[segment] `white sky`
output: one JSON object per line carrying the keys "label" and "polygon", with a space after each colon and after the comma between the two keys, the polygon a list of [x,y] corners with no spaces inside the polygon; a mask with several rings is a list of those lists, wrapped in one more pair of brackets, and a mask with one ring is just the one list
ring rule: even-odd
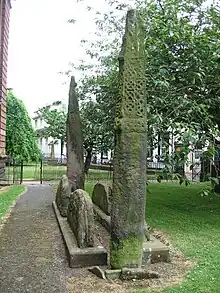
{"label": "white sky", "polygon": [[[95,26],[92,15],[86,9],[86,4],[90,1],[85,1],[79,4],[76,0],[18,0],[12,3],[10,29],[9,52],[8,77],[8,87],[12,88],[17,97],[23,100],[31,116],[39,107],[56,100],[68,100],[68,93],[69,81],[66,76],[59,75],[58,72],[67,70],[69,62],[76,62],[77,60],[86,58],[84,51],[80,47],[80,39],[95,38],[91,33],[95,31]],[[104,4],[105,0],[95,0],[95,4],[100,8]],[[77,19],[75,24],[70,24],[66,21],[71,18]],[[62,83],[68,81],[65,85]]]}
{"label": "white sky", "polygon": [[[12,88],[17,97],[23,100],[31,116],[40,107],[57,100],[68,101],[68,95],[69,81],[66,76],[59,75],[58,72],[68,70],[69,66],[69,62],[75,63],[80,59],[89,60],[84,51],[80,46],[80,40],[94,38],[95,27],[93,14],[87,11],[86,7],[89,3],[99,11],[109,10],[104,0],[85,0],[79,4],[76,0],[16,0],[16,2],[12,1],[9,48],[8,81],[8,87]],[[69,24],[67,21],[72,18],[77,20],[75,24]],[[207,0],[208,4],[214,0]],[[76,79],[80,77],[75,73]],[[127,0],[131,2],[134,0]]]}

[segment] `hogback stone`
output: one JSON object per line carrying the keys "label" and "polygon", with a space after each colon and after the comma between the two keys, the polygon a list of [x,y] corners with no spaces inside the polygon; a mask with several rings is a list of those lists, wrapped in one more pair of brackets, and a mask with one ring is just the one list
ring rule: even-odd
{"label": "hogback stone", "polygon": [[117,269],[125,267],[140,267],[142,262],[142,248],[145,235],[145,215],[146,193],[146,153],[147,149],[146,122],[146,88],[145,65],[145,33],[146,29],[140,13],[134,10],[130,10],[127,14],[125,34],[123,40],[122,49],[119,58],[119,88],[116,106],[115,129],[115,141],[113,183],[113,198],[111,216],[111,234],[110,261],[112,268]]}
{"label": "hogback stone", "polygon": [[94,247],[94,224],[93,205],[91,199],[85,190],[78,189],[71,193],[70,200],[67,213],[67,220],[70,226],[70,227],[74,234],[78,244],[79,248]]}
{"label": "hogback stone", "polygon": [[66,175],[63,175],[59,183],[56,194],[56,202],[61,215],[64,217],[68,216],[67,215],[67,211],[69,203],[70,198],[71,188],[69,182],[69,181]]}

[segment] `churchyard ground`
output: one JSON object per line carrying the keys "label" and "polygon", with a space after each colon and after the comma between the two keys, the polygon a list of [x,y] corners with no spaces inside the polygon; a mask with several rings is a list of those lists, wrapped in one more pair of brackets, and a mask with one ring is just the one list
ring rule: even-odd
{"label": "churchyard ground", "polygon": [[[220,203],[220,198],[213,194],[206,196],[201,196],[201,191],[208,185],[203,183],[194,183],[187,187],[174,183],[150,183],[147,199],[146,219],[151,228],[156,229],[163,232],[174,247],[181,251],[189,261],[195,263],[194,267],[180,284],[176,284],[168,287],[161,292],[165,293],[215,293],[220,292],[219,285],[220,258],[219,239],[219,225]],[[93,183],[86,183],[86,189],[91,195]],[[141,289],[143,290],[132,291],[136,293],[153,292],[152,289]]]}
{"label": "churchyard ground", "polygon": [[[201,196],[201,191],[208,185],[203,183],[194,183],[187,187],[174,183],[151,183],[149,186],[147,203],[146,218],[151,228],[162,232],[172,245],[184,254],[185,258],[191,263],[195,263],[194,268],[190,269],[184,280],[177,280],[176,284],[171,284],[160,292],[167,293],[219,293],[219,287],[220,254],[219,243],[219,225],[220,203],[220,198],[215,195]],[[24,186],[12,186],[7,189],[0,192],[0,219],[5,215],[14,201],[24,190]],[[95,182],[86,182],[86,190],[91,194]],[[98,284],[100,291],[106,289],[107,283],[100,279]],[[152,288],[148,289],[144,289],[129,291],[135,293],[154,292]],[[111,288],[112,292],[128,292],[122,288],[117,286],[117,288]],[[69,291],[71,293],[72,284],[71,279],[68,279]],[[84,279],[85,292],[91,292],[85,289],[90,285]]]}

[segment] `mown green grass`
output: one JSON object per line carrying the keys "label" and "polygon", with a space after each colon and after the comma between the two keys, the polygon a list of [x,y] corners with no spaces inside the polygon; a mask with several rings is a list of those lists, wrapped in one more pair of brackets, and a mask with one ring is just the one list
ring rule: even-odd
{"label": "mown green grass", "polygon": [[[220,202],[220,198],[214,195],[210,195],[205,197],[201,197],[200,192],[206,186],[205,184],[195,183],[187,187],[174,183],[151,183],[147,197],[146,219],[150,226],[155,227],[167,233],[170,237],[172,244],[178,248],[189,258],[197,264],[193,270],[188,275],[184,282],[178,286],[172,287],[165,289],[160,292],[167,293],[220,293]],[[91,195],[93,185],[87,182],[86,189]],[[155,292],[151,289],[135,291],[134,293]]]}
{"label": "mown green grass", "polygon": [[0,220],[2,219],[7,212],[9,208],[19,195],[23,192],[24,192],[25,188],[24,186],[12,186],[7,189],[7,190],[0,192]]}
{"label": "mown green grass", "polygon": [[[220,254],[219,235],[220,229],[219,225],[220,205],[220,199],[214,195],[204,197],[200,196],[201,190],[207,185],[196,183],[187,187],[172,183],[155,184],[150,185],[151,192],[148,196],[146,215],[146,219],[151,226],[156,227],[168,233],[173,244],[177,247],[188,257],[197,263],[196,267],[191,271],[186,279],[180,286],[166,289],[162,292],[171,293],[216,293],[220,292]],[[153,291],[138,291],[138,293],[143,292],[151,292]]]}
{"label": "mown green grass", "polygon": [[[42,177],[43,181],[58,180],[62,177],[63,174],[66,174],[66,166],[43,165]],[[34,164],[32,165],[24,165],[23,168],[23,180],[32,180],[39,181],[41,176],[40,175],[40,164]],[[103,170],[90,169],[86,178],[87,181],[102,180],[107,180],[111,178],[112,175],[113,174],[107,171]],[[14,177],[18,180],[20,181],[21,175],[21,167],[17,167],[14,171]],[[8,167],[6,171],[6,172],[9,176],[13,177],[13,167]]]}

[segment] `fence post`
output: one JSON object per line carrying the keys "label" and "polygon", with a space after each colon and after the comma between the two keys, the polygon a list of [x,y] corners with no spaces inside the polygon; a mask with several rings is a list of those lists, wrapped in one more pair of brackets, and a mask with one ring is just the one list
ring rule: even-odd
{"label": "fence post", "polygon": [[[15,182],[15,160],[14,158],[12,162],[13,166],[12,164],[13,168],[13,185]],[[10,166],[10,161],[9,163],[9,168]]]}
{"label": "fence post", "polygon": [[40,162],[40,184],[44,183],[43,182],[43,161],[41,157]]}
{"label": "fence post", "polygon": [[21,167],[20,180],[20,184],[24,183],[23,182],[23,166],[24,168],[23,160],[21,160]]}

